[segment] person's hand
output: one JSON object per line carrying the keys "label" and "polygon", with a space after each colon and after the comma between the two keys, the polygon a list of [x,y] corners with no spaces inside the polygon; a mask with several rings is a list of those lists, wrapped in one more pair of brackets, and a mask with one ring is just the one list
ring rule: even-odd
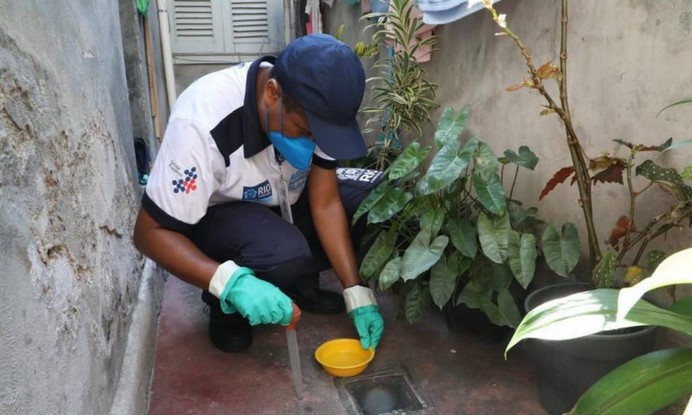
{"label": "person's hand", "polygon": [[251,325],[266,324],[276,324],[289,325],[293,313],[292,300],[288,297],[277,287],[270,283],[257,278],[249,268],[238,267],[230,261],[219,266],[210,283],[209,291],[219,298],[222,310],[228,314],[238,312],[244,317],[248,319]]}
{"label": "person's hand", "polygon": [[347,311],[352,320],[361,340],[361,344],[364,349],[376,348],[382,337],[384,329],[384,322],[382,317],[379,312],[375,298],[371,289],[363,286],[356,286],[345,289],[343,294],[346,305]]}

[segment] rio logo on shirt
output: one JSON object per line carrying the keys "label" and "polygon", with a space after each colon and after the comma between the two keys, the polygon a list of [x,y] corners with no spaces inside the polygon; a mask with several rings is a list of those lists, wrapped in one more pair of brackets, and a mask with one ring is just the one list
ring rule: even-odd
{"label": "rio logo on shirt", "polygon": [[270,184],[268,180],[265,181],[257,185],[248,187],[246,186],[243,187],[242,199],[245,200],[252,201],[267,200],[272,197],[272,189]]}
{"label": "rio logo on shirt", "polygon": [[173,192],[186,194],[197,189],[196,180],[198,176],[196,173],[197,170],[195,166],[184,170],[184,179],[172,180]]}

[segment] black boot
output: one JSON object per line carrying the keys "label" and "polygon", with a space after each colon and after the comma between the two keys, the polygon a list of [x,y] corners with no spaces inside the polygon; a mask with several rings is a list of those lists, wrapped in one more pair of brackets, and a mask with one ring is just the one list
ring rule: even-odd
{"label": "black boot", "polygon": [[336,292],[319,289],[319,273],[308,277],[299,283],[284,290],[285,294],[292,299],[295,304],[303,311],[314,314],[321,314],[325,315],[332,314],[337,314],[345,311],[345,304],[342,295]]}
{"label": "black boot", "polygon": [[218,299],[214,298],[211,302],[204,294],[203,298],[209,306],[209,336],[212,343],[219,350],[229,353],[245,351],[252,345],[252,328],[247,319],[243,317],[238,313],[226,314],[221,310]]}

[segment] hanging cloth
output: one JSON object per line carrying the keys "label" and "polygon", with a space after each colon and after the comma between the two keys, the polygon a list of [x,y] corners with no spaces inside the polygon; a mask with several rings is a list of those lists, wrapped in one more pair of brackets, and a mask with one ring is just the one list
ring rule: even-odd
{"label": "hanging cloth", "polygon": [[[418,7],[423,13],[423,22],[427,24],[445,24],[453,22],[485,8],[485,5],[481,2],[477,2],[470,6],[468,0],[416,0]],[[495,0],[496,3],[501,0]]]}

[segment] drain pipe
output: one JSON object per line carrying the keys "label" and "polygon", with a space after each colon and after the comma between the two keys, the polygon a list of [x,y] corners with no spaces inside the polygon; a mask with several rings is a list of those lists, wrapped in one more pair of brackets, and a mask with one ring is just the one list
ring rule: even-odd
{"label": "drain pipe", "polygon": [[170,40],[170,29],[167,5],[165,0],[157,0],[157,8],[163,59],[164,73],[169,109],[169,116],[172,111],[173,105],[177,97],[175,86],[175,79],[172,58],[172,54]]}
{"label": "drain pipe", "polygon": [[295,14],[294,1],[292,0],[283,0],[284,8],[284,46],[288,45],[294,38],[296,33],[294,25]]}

